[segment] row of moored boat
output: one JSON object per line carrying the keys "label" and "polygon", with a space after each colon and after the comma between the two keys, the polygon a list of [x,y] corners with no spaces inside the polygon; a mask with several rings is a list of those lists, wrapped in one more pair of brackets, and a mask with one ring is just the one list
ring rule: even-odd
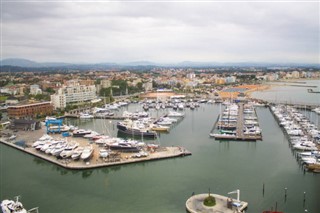
{"label": "row of moored boat", "polygon": [[278,105],[270,108],[277,119],[280,125],[288,136],[290,144],[291,144],[293,149],[296,150],[299,157],[303,164],[315,166],[317,167],[320,166],[320,153],[319,149],[320,141],[320,132],[315,124],[313,123],[304,115],[295,108],[291,106],[285,105]]}

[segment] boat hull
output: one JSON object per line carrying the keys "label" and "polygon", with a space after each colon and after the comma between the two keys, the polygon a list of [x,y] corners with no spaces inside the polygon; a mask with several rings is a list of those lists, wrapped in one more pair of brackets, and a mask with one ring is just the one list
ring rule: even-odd
{"label": "boat hull", "polygon": [[152,132],[146,131],[147,132],[142,132],[138,130],[132,129],[130,129],[122,125],[118,124],[117,123],[117,127],[119,132],[124,133],[128,135],[138,136],[141,137],[152,138],[156,138],[157,136],[156,132]]}

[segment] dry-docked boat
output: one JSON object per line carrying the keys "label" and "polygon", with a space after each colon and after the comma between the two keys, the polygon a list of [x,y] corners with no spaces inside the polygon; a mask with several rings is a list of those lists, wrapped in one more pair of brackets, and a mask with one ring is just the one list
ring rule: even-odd
{"label": "dry-docked boat", "polygon": [[82,152],[80,158],[83,160],[87,160],[91,158],[93,154],[93,149],[92,145],[88,145],[90,146],[86,146]]}
{"label": "dry-docked boat", "polygon": [[83,147],[78,147],[78,148],[74,150],[71,156],[72,159],[75,160],[79,160],[82,153],[84,149]]}
{"label": "dry-docked boat", "polygon": [[73,131],[73,133],[72,133],[74,137],[82,137],[88,134],[91,134],[91,131],[89,130],[80,129],[78,130]]}
{"label": "dry-docked boat", "polygon": [[79,144],[77,143],[69,143],[65,148],[60,154],[60,155],[62,158],[66,158],[71,157],[71,156],[76,148],[77,148]]}
{"label": "dry-docked boat", "polygon": [[109,148],[112,150],[116,150],[124,152],[138,152],[142,149],[140,147],[134,144],[126,142],[127,141],[123,141],[121,142],[116,142],[109,145]]}
{"label": "dry-docked boat", "polygon": [[155,138],[157,137],[157,133],[149,128],[144,126],[138,125],[135,121],[129,120],[125,120],[125,121],[117,123],[117,130],[121,132],[130,135],[143,137],[150,138]]}

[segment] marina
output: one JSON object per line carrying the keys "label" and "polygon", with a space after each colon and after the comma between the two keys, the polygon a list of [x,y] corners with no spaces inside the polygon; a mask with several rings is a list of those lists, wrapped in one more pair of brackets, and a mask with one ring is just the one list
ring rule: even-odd
{"label": "marina", "polygon": [[[117,212],[185,212],[185,203],[192,192],[201,192],[208,187],[213,188],[216,194],[223,194],[236,188],[241,188],[243,192],[242,199],[248,201],[249,205],[247,212],[261,212],[273,206],[278,202],[278,208],[285,212],[303,211],[307,208],[310,211],[318,209],[316,198],[318,193],[315,187],[319,177],[303,170],[295,160],[295,156],[288,147],[288,141],[274,119],[269,109],[264,107],[255,108],[259,121],[259,125],[264,134],[263,141],[255,143],[249,142],[216,141],[208,137],[208,130],[212,125],[212,120],[218,118],[220,105],[203,103],[197,110],[184,109],[184,119],[177,125],[173,126],[169,134],[160,134],[159,141],[163,147],[183,147],[192,152],[192,156],[184,158],[171,158],[158,161],[142,161],[138,163],[134,163],[81,170],[67,169],[42,159],[4,145],[0,144],[2,158],[1,167],[7,173],[2,173],[2,191],[6,193],[1,196],[13,197],[18,190],[23,197],[24,205],[29,206],[39,206],[41,212],[89,212],[104,212],[106,208],[110,211]],[[101,119],[84,121],[79,119],[72,119],[65,122],[78,126],[83,129],[90,129],[103,133],[105,128],[105,120]],[[16,140],[28,140],[34,132],[26,131],[18,131]],[[113,137],[117,135],[116,122],[112,119],[112,123],[106,122]],[[142,107],[137,104],[132,104],[122,110],[134,111]],[[130,201],[135,206],[121,205],[117,197]],[[282,192],[286,186],[288,190],[288,200],[284,202]],[[166,114],[167,110],[160,111],[148,111],[153,115],[160,113]],[[307,192],[306,203],[303,207],[303,191]],[[262,189],[263,182],[265,185],[265,191],[263,196]],[[39,196],[40,192],[46,194],[46,198]],[[292,174],[290,180],[286,179],[288,173]],[[87,144],[88,140],[83,138],[79,138]],[[52,202],[57,202],[62,205],[52,205]],[[40,138],[44,134],[41,132],[36,138]],[[64,193],[63,197],[53,195]],[[262,168],[257,174],[256,167]],[[135,199],[138,192],[140,199]],[[21,180],[22,175],[28,177]],[[72,200],[65,197],[73,196]],[[136,153],[126,153],[131,156]],[[153,202],[156,196],[158,202]],[[84,161],[77,162],[85,165]],[[297,185],[298,181],[304,183]],[[10,184],[13,180],[16,184]],[[60,160],[63,165],[64,160]],[[86,193],[90,191],[90,196]]]}
{"label": "marina", "polygon": [[258,125],[258,119],[256,115],[254,106],[251,104],[238,103],[240,104],[231,104],[227,106],[223,113],[220,113],[219,117],[214,125],[213,129],[209,135],[217,140],[232,140],[253,141],[262,140],[262,136],[261,131]]}
{"label": "marina", "polygon": [[279,125],[287,136],[290,144],[291,149],[296,153],[297,157],[303,166],[307,169],[313,172],[320,172],[319,167],[320,169],[320,132],[317,127],[314,123],[309,121],[304,115],[292,106],[277,105],[270,108],[272,112],[279,124]]}

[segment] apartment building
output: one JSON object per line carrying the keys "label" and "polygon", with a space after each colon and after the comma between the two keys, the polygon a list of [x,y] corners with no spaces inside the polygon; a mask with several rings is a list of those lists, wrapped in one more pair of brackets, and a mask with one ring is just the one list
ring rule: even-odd
{"label": "apartment building", "polygon": [[55,108],[65,108],[68,103],[76,103],[89,101],[93,100],[97,98],[96,93],[96,89],[95,85],[89,85],[87,81],[85,84],[81,84],[81,83],[74,80],[72,80],[63,85],[62,87],[58,89],[57,93],[53,95],[51,95],[51,100]]}

